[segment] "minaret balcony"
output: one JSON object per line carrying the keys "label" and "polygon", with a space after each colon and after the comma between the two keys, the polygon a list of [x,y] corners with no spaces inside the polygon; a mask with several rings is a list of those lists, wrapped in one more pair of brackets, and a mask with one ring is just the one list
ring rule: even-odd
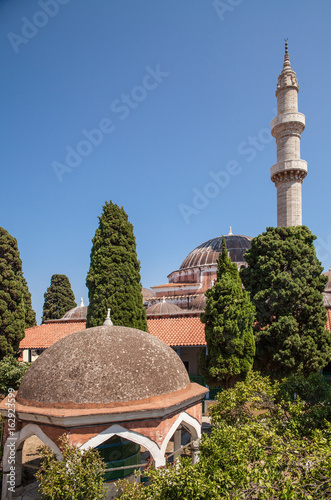
{"label": "minaret balcony", "polygon": [[278,176],[278,174],[286,172],[295,171],[300,171],[303,175],[304,178],[307,174],[307,162],[301,159],[295,159],[293,160],[287,160],[279,162],[278,162],[271,167],[270,172],[271,180],[274,181],[275,176]]}
{"label": "minaret balcony", "polygon": [[289,113],[283,113],[275,117],[271,122],[271,134],[276,138],[281,131],[289,127],[294,129],[298,133],[302,133],[305,127],[305,115],[301,113],[297,112],[291,112]]}

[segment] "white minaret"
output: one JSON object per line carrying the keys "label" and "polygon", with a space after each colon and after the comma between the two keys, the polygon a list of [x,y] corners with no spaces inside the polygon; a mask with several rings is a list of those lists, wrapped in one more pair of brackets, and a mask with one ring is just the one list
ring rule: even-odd
{"label": "white minaret", "polygon": [[277,148],[277,163],[271,167],[271,180],[274,182],[277,189],[277,226],[293,226],[302,225],[302,206],[301,185],[303,180],[307,174],[307,162],[300,159],[300,144],[301,134],[305,127],[305,116],[298,112],[298,95],[299,87],[297,82],[296,73],[292,70],[289,58],[287,39],[285,40],[285,53],[283,69],[279,76],[276,93],[277,101],[277,116],[271,121],[271,133],[276,140]]}

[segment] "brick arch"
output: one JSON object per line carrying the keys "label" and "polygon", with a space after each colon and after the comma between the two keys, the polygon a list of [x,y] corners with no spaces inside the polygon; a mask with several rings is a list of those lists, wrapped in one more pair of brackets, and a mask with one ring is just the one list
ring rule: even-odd
{"label": "brick arch", "polygon": [[[61,451],[55,443],[42,431],[38,425],[29,423],[20,430],[14,433],[13,436],[8,437],[4,444],[3,453],[3,472],[8,472],[10,468],[9,458],[11,457],[9,445],[15,444],[15,463],[17,464],[16,469],[16,479],[18,486],[21,482],[21,478],[22,468],[21,464],[22,450],[24,442],[29,436],[35,435],[46,445],[50,447],[55,454],[58,460],[62,460],[63,458]],[[2,490],[2,499],[6,500],[10,498],[7,486],[7,482],[3,479]]]}
{"label": "brick arch", "polygon": [[184,424],[188,429],[190,431],[191,437],[193,441],[197,440],[201,438],[201,427],[198,421],[186,412],[182,412],[175,421],[172,425],[167,434],[162,444],[161,450],[164,456],[168,444],[175,432],[181,424]]}
{"label": "brick arch", "polygon": [[8,463],[9,448],[6,445],[10,442],[15,442],[15,451],[20,448],[20,446],[29,436],[35,435],[46,445],[50,447],[54,452],[59,460],[63,459],[62,453],[56,444],[42,431],[38,425],[29,423],[25,426],[19,431],[15,432],[14,435],[8,438],[4,446],[3,459],[3,464]]}
{"label": "brick arch", "polygon": [[95,448],[115,435],[136,443],[142,446],[148,450],[153,458],[155,467],[159,467],[165,465],[165,455],[154,441],[148,437],[135,431],[129,430],[125,428],[118,424],[114,424],[109,427],[95,436],[91,438],[82,445],[80,447],[81,450],[85,450],[91,448]]}

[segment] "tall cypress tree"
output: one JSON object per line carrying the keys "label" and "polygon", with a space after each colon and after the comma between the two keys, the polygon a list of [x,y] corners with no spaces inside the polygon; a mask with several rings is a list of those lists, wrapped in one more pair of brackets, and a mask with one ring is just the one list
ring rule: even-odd
{"label": "tall cypress tree", "polygon": [[29,290],[27,282],[24,276],[22,274],[23,290],[24,311],[25,313],[25,328],[36,326],[36,314],[32,307],[31,294]]}
{"label": "tall cypress tree", "polygon": [[204,376],[208,385],[212,387],[219,386],[229,388],[237,381],[248,373],[252,368],[255,351],[255,345],[253,331],[254,314],[255,310],[250,300],[249,294],[243,290],[236,263],[231,262],[227,252],[225,240],[223,236],[222,251],[219,257],[218,264],[217,280],[214,286],[206,292],[206,303],[205,312],[201,314],[201,320],[205,325],[205,334],[207,346],[207,355],[203,349],[200,355],[200,371]]}
{"label": "tall cypress tree", "polygon": [[89,303],[87,315],[87,327],[102,325],[106,317],[107,309],[111,307],[111,317],[114,325],[131,327],[147,331],[146,313],[143,304],[141,292],[140,264],[137,258],[136,245],[132,224],[128,221],[128,217],[125,211],[110,201],[105,203],[102,214],[99,218],[99,226],[92,241],[91,261],[86,280],[86,284],[89,290]]}
{"label": "tall cypress tree", "polygon": [[244,286],[251,293],[252,301],[256,308],[256,317],[257,321],[255,325],[257,354],[256,353],[255,367],[276,377],[283,377],[294,372],[300,372],[305,375],[321,370],[331,359],[331,334],[326,328],[326,312],[323,303],[322,296],[327,278],[321,274],[322,268],[317,258],[313,242],[316,238],[306,226],[270,228],[252,240],[251,249],[244,253],[248,268],[240,270]]}
{"label": "tall cypress tree", "polygon": [[77,306],[70,282],[66,275],[58,274],[52,275],[50,285],[44,295],[44,300],[42,321],[62,318],[66,312]]}
{"label": "tall cypress tree", "polygon": [[22,264],[19,253],[16,239],[9,234],[6,230],[0,227],[0,359],[7,355],[16,355],[20,340],[24,339],[25,321],[24,298]]}

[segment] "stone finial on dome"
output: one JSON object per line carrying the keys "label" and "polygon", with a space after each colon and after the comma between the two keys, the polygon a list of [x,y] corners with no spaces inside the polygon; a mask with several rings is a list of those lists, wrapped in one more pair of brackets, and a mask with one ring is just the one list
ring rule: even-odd
{"label": "stone finial on dome", "polygon": [[228,235],[226,236],[232,236],[233,235],[232,231],[232,227],[230,226]]}
{"label": "stone finial on dome", "polygon": [[83,298],[81,297],[80,307],[84,307]]}
{"label": "stone finial on dome", "polygon": [[103,324],[105,326],[113,326],[112,319],[111,321],[110,313],[111,309],[109,307],[107,311],[107,316]]}

